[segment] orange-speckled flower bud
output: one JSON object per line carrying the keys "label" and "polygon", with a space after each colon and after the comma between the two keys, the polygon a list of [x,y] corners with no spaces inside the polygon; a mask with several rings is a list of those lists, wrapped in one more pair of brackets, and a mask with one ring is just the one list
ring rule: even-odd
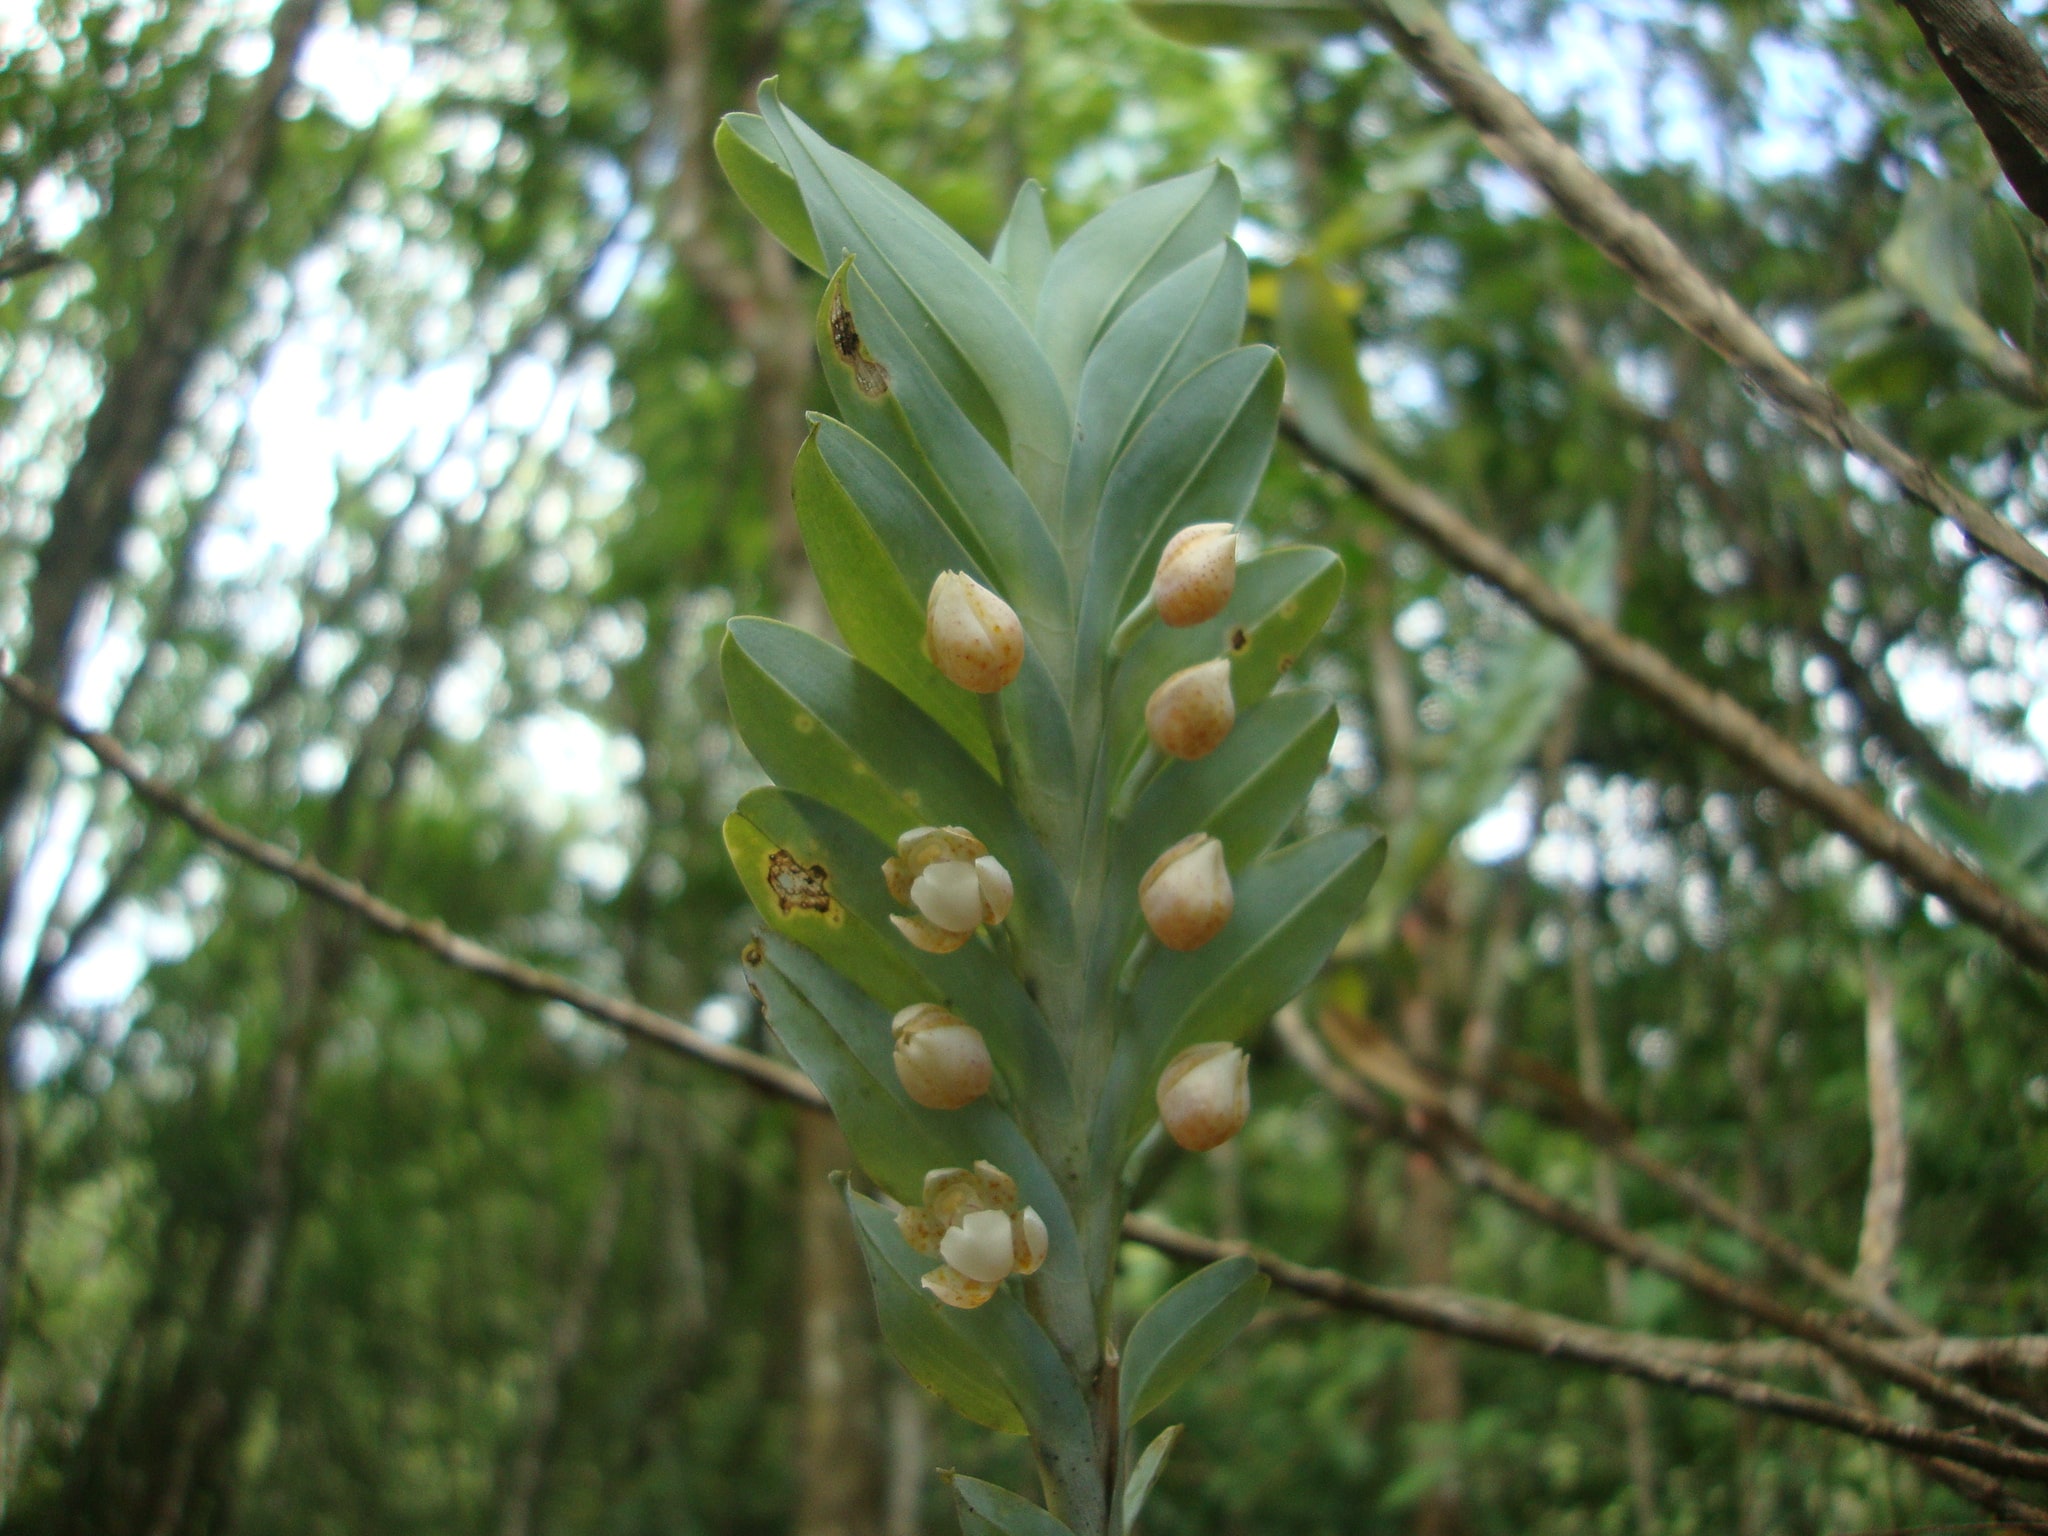
{"label": "orange-speckled flower bud", "polygon": [[1226,739],[1234,725],[1235,711],[1229,660],[1220,658],[1175,672],[1156,688],[1147,703],[1145,714],[1147,730],[1154,747],[1168,756],[1188,761],[1205,757]]}
{"label": "orange-speckled flower bud", "polygon": [[1016,679],[1024,657],[1024,636],[1017,613],[1002,599],[963,573],[948,571],[937,577],[929,593],[927,609],[926,650],[932,661],[950,681],[973,692],[991,695]]}
{"label": "orange-speckled flower bud", "polygon": [[1149,929],[1161,945],[1176,951],[1193,951],[1208,943],[1227,924],[1234,907],[1234,896],[1221,842],[1207,834],[1197,833],[1178,842],[1160,855],[1140,881],[1139,904]]}
{"label": "orange-speckled flower bud", "polygon": [[1161,621],[1170,627],[1187,627],[1204,622],[1221,612],[1233,593],[1236,574],[1236,530],[1231,523],[1195,524],[1177,531],[1163,550],[1151,589],[1154,606]]}
{"label": "orange-speckled flower bud", "polygon": [[1175,1056],[1159,1078],[1156,1095],[1162,1125],[1178,1146],[1191,1151],[1207,1151],[1224,1144],[1242,1128],[1249,1115],[1248,1059],[1243,1051],[1224,1042],[1192,1046]]}

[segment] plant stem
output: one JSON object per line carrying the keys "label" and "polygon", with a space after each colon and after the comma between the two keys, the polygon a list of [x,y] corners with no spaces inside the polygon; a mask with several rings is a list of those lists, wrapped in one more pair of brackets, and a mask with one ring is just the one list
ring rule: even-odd
{"label": "plant stem", "polygon": [[1152,594],[1149,590],[1144,598],[1118,626],[1113,634],[1108,647],[1108,657],[1113,662],[1120,660],[1156,616],[1156,608]]}
{"label": "plant stem", "polygon": [[1018,791],[1012,740],[1007,722],[1001,707],[999,694],[980,694],[983,717],[996,755],[1000,781],[1014,796]]}
{"label": "plant stem", "polygon": [[1111,823],[1120,823],[1127,818],[1137,799],[1163,763],[1163,757],[1157,748],[1149,743],[1119,788],[1110,808],[1109,819]]}

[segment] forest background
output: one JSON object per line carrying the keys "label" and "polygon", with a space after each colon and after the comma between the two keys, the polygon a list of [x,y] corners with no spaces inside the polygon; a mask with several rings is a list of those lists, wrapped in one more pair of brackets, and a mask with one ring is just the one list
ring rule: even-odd
{"label": "forest background", "polygon": [[[757,774],[727,728],[713,655],[726,616],[813,606],[788,505],[820,287],[751,222],[711,162],[710,129],[762,80],[986,249],[1027,177],[1063,234],[1131,186],[1221,159],[1243,183],[1255,330],[1289,357],[1295,414],[1252,517],[1252,536],[1324,541],[1346,557],[1347,597],[1301,671],[1340,696],[1343,726],[1307,816],[1388,829],[1388,871],[1321,982],[1259,1045],[1247,1133],[1172,1170],[1126,1255],[1132,1315],[1213,1238],[1295,1262],[1248,1333],[1172,1405],[1187,1430],[1145,1516],[1154,1531],[1872,1532],[2015,1513],[1993,1477],[1911,1456],[1854,1418],[1938,1431],[1956,1418],[1825,1341],[1898,1335],[1898,1353],[2017,1403],[2048,1390],[2048,1050],[2027,927],[2048,896],[2043,597],[1671,320],[1373,32],[1263,53],[1184,48],[1106,0],[449,0],[428,4],[17,0],[0,8],[0,643],[18,674],[130,749],[156,804],[17,695],[0,726],[0,1528],[10,1533],[919,1532],[948,1526],[940,1464],[1020,1483],[1021,1447],[952,1421],[884,1358],[830,1171],[848,1154],[787,1079],[736,967],[749,916],[717,827]],[[2048,483],[2038,297],[2046,243],[1907,11],[1880,0],[1518,0],[1449,14],[1499,77],[1891,444],[2022,529]],[[1622,688],[1475,575],[1509,547],[1576,611],[1647,643],[1850,798],[1960,851],[2016,901],[1996,940],[1797,785],[1643,686]],[[193,831],[199,807],[422,920],[319,900]]]}

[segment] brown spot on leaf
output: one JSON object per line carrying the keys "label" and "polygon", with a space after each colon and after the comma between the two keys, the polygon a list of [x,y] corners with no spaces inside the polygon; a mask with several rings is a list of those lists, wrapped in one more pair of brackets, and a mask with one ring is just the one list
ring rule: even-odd
{"label": "brown spot on leaf", "polygon": [[853,372],[856,385],[863,396],[872,399],[885,395],[889,389],[889,372],[865,347],[840,287],[834,287],[831,297],[829,325],[833,348],[839,360]]}
{"label": "brown spot on leaf", "polygon": [[742,951],[741,960],[744,967],[751,969],[764,964],[766,959],[765,948],[758,937],[749,941]]}
{"label": "brown spot on leaf", "polygon": [[1242,653],[1250,645],[1250,638],[1248,633],[1242,625],[1231,628],[1227,640],[1228,648],[1232,654]]}
{"label": "brown spot on leaf", "polygon": [[1278,669],[1283,674],[1289,672],[1294,664],[1295,658],[1291,655],[1283,655],[1279,658]]}
{"label": "brown spot on leaf", "polygon": [[778,848],[769,855],[766,874],[768,886],[785,916],[795,910],[830,914],[834,901],[828,887],[829,873],[823,865],[804,866],[786,849]]}

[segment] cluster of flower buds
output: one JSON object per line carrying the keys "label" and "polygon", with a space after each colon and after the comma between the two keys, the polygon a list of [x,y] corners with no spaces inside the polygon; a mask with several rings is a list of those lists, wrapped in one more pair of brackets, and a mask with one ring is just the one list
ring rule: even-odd
{"label": "cluster of flower buds", "polygon": [[948,954],[964,946],[982,924],[1001,924],[1011,909],[1014,891],[1010,874],[977,838],[959,827],[917,827],[900,835],[895,856],[884,862],[883,871],[888,890],[897,902],[916,908],[917,916],[892,916],[891,921],[913,945],[929,953]]}
{"label": "cluster of flower buds", "polygon": [[1161,621],[1170,627],[1188,627],[1208,621],[1224,609],[1234,590],[1236,571],[1236,532],[1233,524],[1219,522],[1190,525],[1177,532],[1164,547],[1151,588],[1152,603]]}
{"label": "cluster of flower buds", "polygon": [[911,1099],[923,1107],[942,1110],[959,1109],[984,1095],[991,1085],[993,1069],[990,1054],[981,1033],[956,1015],[934,1004],[920,1003],[899,1011],[892,1020],[893,1058],[898,1078]]}
{"label": "cluster of flower buds", "polygon": [[1015,680],[1024,659],[1024,634],[1017,613],[1000,597],[962,572],[946,571],[935,579],[928,595],[925,650],[940,672],[956,685],[979,694],[995,694]]}
{"label": "cluster of flower buds", "polygon": [[1249,1112],[1248,1059],[1243,1051],[1228,1043],[1209,1043],[1192,1046],[1175,1056],[1161,1075],[1155,1093],[1162,1125],[1178,1146],[1190,1151],[1207,1151],[1226,1143],[1245,1125]]}
{"label": "cluster of flower buds", "polygon": [[1166,948],[1184,953],[1206,945],[1227,923],[1234,909],[1234,894],[1221,843],[1208,833],[1194,833],[1171,846],[1155,860],[1139,883],[1139,907],[1154,938]]}
{"label": "cluster of flower buds", "polygon": [[977,1161],[972,1169],[934,1169],[925,1175],[921,1205],[902,1209],[897,1218],[898,1229],[909,1246],[918,1253],[943,1260],[941,1267],[923,1275],[921,1284],[946,1305],[969,1310],[985,1304],[1010,1274],[1031,1275],[1043,1264],[1049,1247],[1047,1227],[1032,1207],[1019,1208],[1017,1184],[1006,1173],[985,1161]]}

